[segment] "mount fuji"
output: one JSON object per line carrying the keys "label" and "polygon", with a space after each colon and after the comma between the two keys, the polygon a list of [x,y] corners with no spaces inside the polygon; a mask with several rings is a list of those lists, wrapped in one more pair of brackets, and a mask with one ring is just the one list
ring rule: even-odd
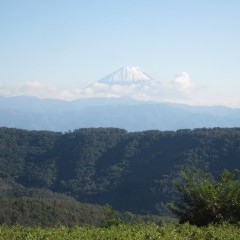
{"label": "mount fuji", "polygon": [[[82,98],[72,101],[66,101],[54,99],[40,99],[33,97],[26,96],[6,97],[0,97],[0,127],[5,127],[22,128],[32,130],[44,130],[59,131],[63,132],[79,128],[106,127],[123,128],[129,131],[142,131],[155,129],[162,130],[176,130],[186,128],[191,129],[195,128],[230,127],[240,127],[240,108],[234,109],[221,106],[214,106],[210,107],[204,106],[193,106],[163,102],[140,101],[141,98],[135,99],[134,95],[146,93],[142,89],[150,89],[146,87],[156,87],[156,80],[146,73],[139,67],[125,67],[99,80],[87,88],[86,92],[94,93],[88,98]],[[99,98],[94,94],[99,92]],[[106,97],[107,94],[115,97]],[[158,95],[161,92],[155,91]]]}
{"label": "mount fuji", "polygon": [[112,84],[128,84],[142,82],[148,82],[152,80],[153,78],[145,72],[139,67],[138,66],[134,67],[131,67],[127,66],[120,69],[111,74],[106,76],[98,81],[99,83]]}

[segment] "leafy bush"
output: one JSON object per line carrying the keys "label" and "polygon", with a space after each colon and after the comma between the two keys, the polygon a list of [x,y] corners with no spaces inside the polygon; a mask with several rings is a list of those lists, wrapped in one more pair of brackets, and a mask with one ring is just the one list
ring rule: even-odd
{"label": "leafy bush", "polygon": [[186,169],[185,171],[181,171],[179,180],[174,182],[176,189],[181,195],[181,200],[175,203],[169,204],[169,208],[179,217],[181,223],[188,222],[200,226],[208,225],[210,223],[218,223],[225,222],[237,224],[240,220],[240,190],[239,169],[232,172],[225,170],[217,180],[210,174],[198,169],[194,171],[190,169]]}

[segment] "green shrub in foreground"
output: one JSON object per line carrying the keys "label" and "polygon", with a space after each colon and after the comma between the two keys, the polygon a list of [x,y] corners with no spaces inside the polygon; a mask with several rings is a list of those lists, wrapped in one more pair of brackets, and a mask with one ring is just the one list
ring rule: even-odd
{"label": "green shrub in foreground", "polygon": [[188,222],[200,226],[205,226],[211,223],[217,223],[226,222],[236,224],[240,222],[240,188],[239,169],[232,172],[225,170],[217,180],[210,174],[198,169],[194,171],[187,169],[185,171],[181,171],[179,180],[174,183],[177,190],[181,195],[182,199],[168,206],[179,218],[181,223]]}
{"label": "green shrub in foreground", "polygon": [[17,240],[15,239],[42,240],[70,240],[74,239],[85,240],[114,240],[112,239],[121,240],[145,240],[149,239],[174,240],[174,239],[181,240],[191,239],[192,240],[211,239],[222,240],[239,240],[240,232],[240,228],[233,225],[225,224],[217,226],[211,225],[207,227],[202,227],[200,228],[186,223],[182,225],[168,225],[158,226],[157,224],[150,224],[138,225],[129,225],[121,224],[117,226],[112,226],[107,228],[93,227],[90,226],[82,227],[75,226],[70,228],[62,226],[59,226],[55,228],[44,228],[36,227],[36,228],[17,226],[10,227],[4,226],[0,226],[0,240],[6,239]]}

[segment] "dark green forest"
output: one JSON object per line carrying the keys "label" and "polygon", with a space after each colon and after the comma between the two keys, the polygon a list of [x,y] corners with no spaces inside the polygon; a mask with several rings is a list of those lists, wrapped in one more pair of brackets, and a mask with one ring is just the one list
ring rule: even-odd
{"label": "dark green forest", "polygon": [[[122,129],[110,128],[96,128],[80,129],[66,133],[42,131],[30,131],[18,129],[0,128],[0,199],[1,203],[0,216],[0,222],[6,222],[11,220],[3,219],[5,209],[21,209],[23,216],[28,214],[29,208],[36,205],[40,208],[48,208],[50,212],[61,218],[63,212],[76,212],[80,211],[81,206],[86,206],[87,212],[102,211],[98,205],[110,204],[115,209],[121,212],[130,212],[138,214],[155,214],[162,215],[171,214],[165,205],[178,197],[174,190],[172,180],[178,178],[178,172],[186,167],[193,169],[200,168],[210,172],[215,176],[220,175],[224,169],[232,170],[240,167],[240,128],[222,128],[169,131],[164,132],[155,130],[140,132],[128,132]],[[81,203],[95,204],[91,205],[77,205]],[[7,214],[14,216],[13,212]],[[72,220],[76,217],[72,214]],[[65,205],[73,206],[69,208]],[[46,216],[42,216],[43,221]]]}

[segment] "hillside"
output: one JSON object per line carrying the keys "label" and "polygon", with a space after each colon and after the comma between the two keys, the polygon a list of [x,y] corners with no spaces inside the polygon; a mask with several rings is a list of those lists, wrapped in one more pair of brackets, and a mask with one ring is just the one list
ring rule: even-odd
{"label": "hillside", "polygon": [[[164,132],[155,130],[150,131],[129,133],[125,130],[112,128],[97,128],[81,129],[66,133],[42,131],[31,131],[16,129],[0,128],[0,177],[4,180],[12,181],[16,184],[20,184],[26,188],[40,188],[70,195],[79,201],[97,204],[104,204],[108,203],[118,210],[123,211],[131,211],[137,213],[165,213],[165,204],[175,198],[171,182],[181,168],[187,166],[204,168],[217,175],[224,169],[234,169],[240,166],[240,128],[224,129],[223,128],[169,131]],[[1,196],[11,197],[12,192],[6,191],[6,188],[1,188]]]}

